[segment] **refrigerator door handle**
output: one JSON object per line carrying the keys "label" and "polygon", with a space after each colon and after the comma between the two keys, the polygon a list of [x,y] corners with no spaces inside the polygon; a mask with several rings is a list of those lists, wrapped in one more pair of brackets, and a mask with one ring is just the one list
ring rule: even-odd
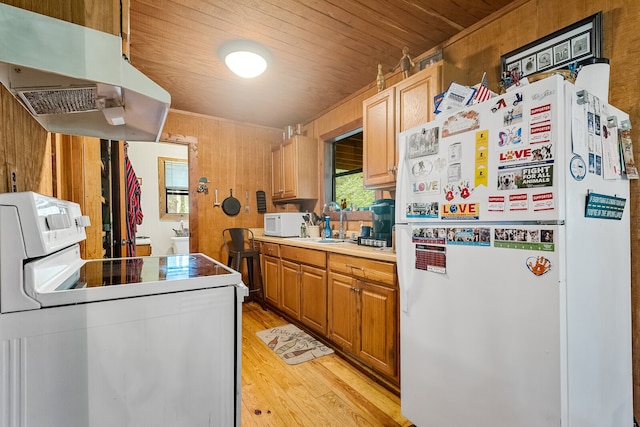
{"label": "refrigerator door handle", "polygon": [[397,227],[396,233],[399,240],[396,246],[396,257],[398,261],[403,259],[402,263],[398,262],[397,265],[398,266],[397,271],[400,293],[400,308],[402,312],[408,313],[408,297],[410,282],[407,277],[409,274],[405,270],[407,264],[405,260],[409,259],[408,252],[410,248],[409,242],[407,242],[404,237],[405,232],[404,227]]}

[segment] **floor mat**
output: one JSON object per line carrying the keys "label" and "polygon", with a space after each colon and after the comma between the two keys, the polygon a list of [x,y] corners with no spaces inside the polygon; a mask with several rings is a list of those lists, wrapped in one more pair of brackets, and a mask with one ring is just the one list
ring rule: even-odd
{"label": "floor mat", "polygon": [[301,330],[292,324],[288,324],[257,332],[255,333],[261,340],[288,364],[294,365],[326,355],[333,353],[334,351]]}

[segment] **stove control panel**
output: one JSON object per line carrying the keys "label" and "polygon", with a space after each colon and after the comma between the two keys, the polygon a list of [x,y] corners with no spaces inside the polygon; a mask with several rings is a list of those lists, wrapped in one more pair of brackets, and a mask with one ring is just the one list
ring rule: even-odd
{"label": "stove control panel", "polygon": [[23,245],[28,258],[34,258],[48,255],[86,239],[85,226],[90,223],[87,217],[82,215],[79,204],[32,192],[0,193],[0,206],[12,207],[16,209],[21,231],[22,242],[15,243]]}

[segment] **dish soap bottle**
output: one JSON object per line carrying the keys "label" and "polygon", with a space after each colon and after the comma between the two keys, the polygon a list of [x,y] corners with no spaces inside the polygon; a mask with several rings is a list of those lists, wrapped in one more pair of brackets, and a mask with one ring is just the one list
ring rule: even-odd
{"label": "dish soap bottle", "polygon": [[332,231],[330,225],[330,219],[327,215],[325,218],[325,220],[324,237],[327,238],[331,238],[332,236]]}

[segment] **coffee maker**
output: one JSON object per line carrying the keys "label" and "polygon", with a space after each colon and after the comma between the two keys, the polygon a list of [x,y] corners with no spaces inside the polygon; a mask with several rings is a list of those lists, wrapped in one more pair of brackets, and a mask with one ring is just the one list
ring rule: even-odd
{"label": "coffee maker", "polygon": [[370,208],[372,216],[372,234],[369,238],[365,237],[358,239],[361,245],[381,247],[392,247],[392,229],[395,223],[395,200],[391,199],[380,199],[375,201],[374,201]]}

